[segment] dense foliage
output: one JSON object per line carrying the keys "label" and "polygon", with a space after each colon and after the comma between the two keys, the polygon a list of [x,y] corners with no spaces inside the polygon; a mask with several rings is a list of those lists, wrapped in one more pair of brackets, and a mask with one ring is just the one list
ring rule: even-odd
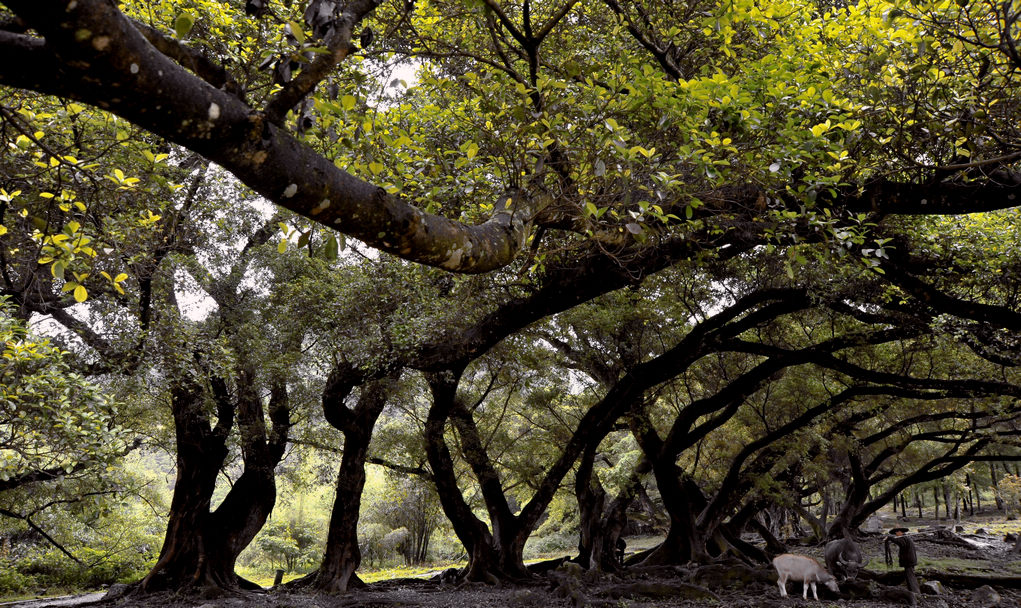
{"label": "dense foliage", "polygon": [[[820,540],[855,531],[878,509],[940,490],[948,514],[952,493],[1015,503],[1008,465],[1021,458],[1015,427],[1021,412],[1021,258],[1019,253],[1018,8],[1009,2],[565,0],[561,2],[400,0],[108,3],[97,0],[0,0],[0,292],[11,304],[0,315],[5,338],[0,500],[11,525],[7,543],[49,544],[77,562],[97,537],[67,532],[83,520],[98,525],[112,501],[151,506],[152,517],[125,510],[138,550],[105,580],[136,576],[140,591],[186,586],[243,587],[236,564],[307,572],[294,585],[339,592],[357,584],[360,563],[421,562],[438,553],[467,560],[457,578],[492,582],[525,577],[525,543],[541,533],[547,547],[576,546],[584,567],[614,571],[618,537],[640,531],[667,535],[645,564],[707,561],[727,554],[758,562],[783,549],[780,535],[800,530]],[[133,437],[158,480],[119,469]],[[33,338],[26,324],[46,319],[52,341]],[[765,547],[744,541],[746,530],[759,533]],[[164,528],[161,550],[146,540]]]}

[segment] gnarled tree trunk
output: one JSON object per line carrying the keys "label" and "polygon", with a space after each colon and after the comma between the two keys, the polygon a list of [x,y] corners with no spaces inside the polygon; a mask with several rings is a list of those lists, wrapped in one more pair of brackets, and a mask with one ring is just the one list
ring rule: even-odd
{"label": "gnarled tree trunk", "polygon": [[[425,433],[427,454],[443,509],[454,528],[456,534],[468,553],[469,563],[461,575],[465,580],[495,583],[499,580],[528,577],[528,573],[523,563],[522,551],[527,534],[522,539],[508,505],[504,502],[504,509],[490,508],[493,532],[473,514],[457,485],[452,458],[444,438],[445,428],[456,403],[456,390],[460,375],[459,371],[445,371],[430,375],[429,382],[434,401],[425,425]],[[494,498],[492,483],[498,483],[498,479],[482,479],[483,492],[491,492],[487,504]]]}
{"label": "gnarled tree trunk", "polygon": [[218,416],[217,424],[211,427],[205,411],[202,387],[191,381],[179,382],[171,391],[177,441],[177,476],[166,536],[158,562],[140,584],[143,592],[196,586],[229,589],[250,585],[233,572],[237,558],[262,527],[274,505],[276,496],[274,470],[283,453],[289,425],[286,388],[282,382],[275,383],[270,404],[270,417],[274,424],[272,436],[267,440],[260,399],[254,388],[254,374],[247,370],[239,377],[238,417],[245,463],[245,469],[216,510],[209,512],[216,478],[227,455],[226,439],[234,420],[235,404],[230,400],[225,384],[217,379],[212,382]]}
{"label": "gnarled tree trunk", "polygon": [[576,475],[575,490],[580,512],[579,537],[579,554],[577,561],[586,568],[612,572],[618,570],[620,565],[617,559],[617,542],[620,538],[627,523],[626,510],[637,494],[641,477],[650,467],[648,461],[643,460],[636,469],[629,483],[618,496],[606,505],[608,496],[593,469],[597,444],[593,443],[586,448],[581,457]]}
{"label": "gnarled tree trunk", "polygon": [[392,389],[392,380],[380,380],[364,385],[356,406],[352,410],[342,403],[353,388],[349,375],[353,370],[344,366],[337,366],[332,373],[322,397],[322,406],[328,422],[344,434],[344,450],[337,480],[336,495],[332,511],[326,547],[321,565],[312,578],[317,589],[330,592],[341,592],[363,584],[355,573],[360,563],[361,557],[357,534],[357,525],[360,513],[360,503],[366,477],[365,464],[373,429]]}

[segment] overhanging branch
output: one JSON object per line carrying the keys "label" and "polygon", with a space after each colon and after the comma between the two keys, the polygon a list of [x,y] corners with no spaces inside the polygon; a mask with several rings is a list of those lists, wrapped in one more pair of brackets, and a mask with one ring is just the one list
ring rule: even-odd
{"label": "overhanging branch", "polygon": [[68,7],[56,0],[7,0],[5,5],[25,20],[46,39],[0,31],[0,84],[79,100],[108,110],[149,131],[196,152],[224,167],[249,187],[276,204],[405,259],[457,272],[474,273],[486,272],[510,264],[524,244],[534,214],[544,202],[531,200],[521,193],[511,192],[494,202],[495,215],[484,224],[472,226],[427,213],[342,170],[228,92],[211,85],[156,49],[114,5],[100,0],[79,0]]}

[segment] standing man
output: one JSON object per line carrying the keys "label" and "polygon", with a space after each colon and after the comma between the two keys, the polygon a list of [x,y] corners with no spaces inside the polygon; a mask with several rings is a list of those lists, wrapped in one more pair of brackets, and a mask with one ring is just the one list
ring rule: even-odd
{"label": "standing man", "polygon": [[906,528],[894,528],[886,538],[884,545],[886,562],[888,566],[892,566],[891,542],[899,547],[898,564],[904,568],[906,582],[908,589],[914,593],[921,593],[914,569],[917,564],[917,553],[913,541],[905,534],[909,530]]}

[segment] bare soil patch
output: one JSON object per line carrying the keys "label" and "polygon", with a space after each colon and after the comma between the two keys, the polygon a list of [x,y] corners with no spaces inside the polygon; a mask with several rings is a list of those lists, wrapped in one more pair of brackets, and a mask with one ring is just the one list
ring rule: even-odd
{"label": "bare soil patch", "polygon": [[[213,597],[165,593],[141,597],[129,595],[95,602],[95,596],[82,596],[77,605],[119,608],[453,608],[540,608],[553,606],[607,608],[703,608],[734,607],[845,606],[849,608],[876,608],[909,604],[913,600],[903,587],[896,564],[888,571],[883,560],[883,535],[865,537],[861,549],[872,560],[857,586],[868,590],[865,598],[843,585],[840,596],[819,588],[820,602],[802,599],[801,583],[788,583],[789,597],[781,600],[772,568],[752,568],[733,563],[681,567],[629,568],[619,574],[584,573],[555,571],[515,585],[447,584],[435,580],[407,579],[376,582],[363,589],[341,595],[274,590]],[[943,593],[914,597],[915,605],[937,608],[973,608],[1021,606],[1021,555],[1014,553],[1014,542],[1005,542],[1000,532],[979,534],[971,532],[952,536],[912,530],[920,558],[918,570],[920,581],[941,581]],[[17,608],[37,608],[72,605],[65,602],[59,604],[38,601],[13,604]],[[792,552],[822,557],[822,546],[791,547]],[[989,584],[997,597],[976,589]]]}

